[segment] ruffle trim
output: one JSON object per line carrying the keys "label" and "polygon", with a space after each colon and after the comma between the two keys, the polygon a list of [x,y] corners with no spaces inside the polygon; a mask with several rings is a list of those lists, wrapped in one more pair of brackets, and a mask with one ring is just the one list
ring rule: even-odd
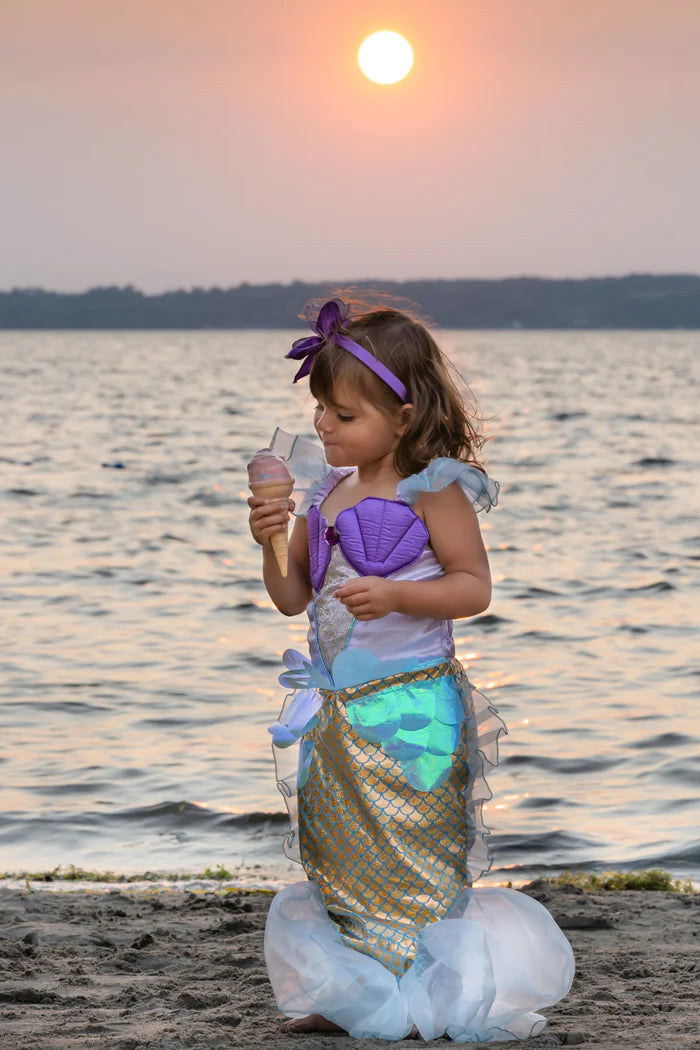
{"label": "ruffle trim", "polygon": [[397,487],[398,498],[412,505],[422,492],[437,492],[456,481],[477,511],[489,510],[498,503],[499,484],[475,466],[447,457],[439,457],[431,462],[424,470],[400,481]]}
{"label": "ruffle trim", "polygon": [[269,447],[277,455],[285,459],[295,479],[292,495],[296,505],[295,516],[306,517],[313,502],[314,496],[320,485],[328,478],[332,471],[325,458],[322,446],[309,439],[289,434],[280,428],[276,428]]}
{"label": "ruffle trim", "polygon": [[333,489],[342,479],[355,471],[355,467],[342,467],[338,468],[329,468],[330,471],[328,475],[313,495],[310,504],[317,507],[321,504]]}
{"label": "ruffle trim", "polygon": [[470,885],[479,880],[490,868],[493,860],[488,842],[490,831],[483,818],[483,807],[493,796],[487,781],[487,776],[499,763],[499,740],[501,735],[507,735],[507,728],[494,707],[482,693],[472,687],[464,670],[457,676],[463,700],[467,733],[467,754],[469,758],[469,777],[464,793],[467,830],[467,874]]}
{"label": "ruffle trim", "polygon": [[554,1004],[567,994],[575,974],[572,948],[544,906],[518,891],[498,887],[466,890],[444,919],[428,924],[417,933],[415,961],[399,979],[375,959],[347,946],[325,908],[320,892],[313,882],[298,882],[280,891],[272,902],[265,931],[265,960],[280,1011],[291,1018],[316,1013],[335,1023],[356,1038],[375,1038],[396,1041],[407,1037],[414,1024],[425,1041],[446,1035],[457,1043],[492,1042],[526,1038],[542,1031],[547,1021],[535,1011]]}

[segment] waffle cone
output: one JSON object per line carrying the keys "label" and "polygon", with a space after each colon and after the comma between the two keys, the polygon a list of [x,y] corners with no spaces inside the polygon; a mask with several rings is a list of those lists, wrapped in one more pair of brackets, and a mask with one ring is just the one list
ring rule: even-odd
{"label": "waffle cone", "polygon": [[271,543],[282,577],[287,577],[288,569],[288,534],[286,529],[284,533],[281,532],[273,534],[271,538]]}
{"label": "waffle cone", "polygon": [[[293,489],[294,479],[291,478],[287,481],[273,480],[253,483],[249,486],[254,495],[267,499],[288,499]],[[274,533],[271,538],[271,545],[282,576],[286,578],[288,570],[288,529],[283,532]]]}

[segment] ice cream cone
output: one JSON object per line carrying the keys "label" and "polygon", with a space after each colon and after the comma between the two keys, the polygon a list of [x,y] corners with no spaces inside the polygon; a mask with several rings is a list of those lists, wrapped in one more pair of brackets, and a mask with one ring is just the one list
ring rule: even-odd
{"label": "ice cream cone", "polygon": [[[288,499],[293,489],[294,481],[283,459],[275,455],[268,449],[263,449],[256,454],[248,465],[249,486],[254,495],[266,499]],[[288,570],[288,532],[275,532],[271,537],[271,545],[282,576],[286,578]]]}

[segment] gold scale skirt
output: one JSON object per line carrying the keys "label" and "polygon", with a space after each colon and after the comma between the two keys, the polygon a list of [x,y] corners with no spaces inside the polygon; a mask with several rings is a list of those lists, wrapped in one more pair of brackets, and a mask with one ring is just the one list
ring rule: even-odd
{"label": "gold scale skirt", "polygon": [[[416,936],[424,925],[445,917],[470,882],[475,865],[467,863],[471,848],[477,846],[476,875],[487,862],[486,831],[481,822],[481,803],[490,796],[484,780],[484,760],[492,767],[498,735],[506,728],[484,698],[472,691],[461,664],[455,659],[424,670],[408,672],[338,692],[322,691],[324,701],[317,726],[306,735],[315,746],[307,782],[298,792],[300,854],[306,874],[317,885],[330,918],[349,947],[376,959],[398,977],[412,964]],[[451,756],[448,776],[440,786],[424,792],[407,782],[402,765],[385,753],[380,745],[360,738],[347,715],[351,704],[382,689],[436,678],[449,675],[461,694],[465,709],[456,749]],[[481,700],[481,716],[474,708],[473,695]]]}

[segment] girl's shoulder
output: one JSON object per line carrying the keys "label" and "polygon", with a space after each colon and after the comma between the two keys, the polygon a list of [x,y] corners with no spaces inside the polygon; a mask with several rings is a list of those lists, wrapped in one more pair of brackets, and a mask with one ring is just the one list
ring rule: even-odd
{"label": "girl's shoulder", "polygon": [[432,461],[422,471],[401,480],[397,487],[397,495],[398,499],[412,506],[421,494],[438,492],[454,482],[458,484],[476,510],[489,510],[498,503],[499,484],[480,469],[470,464],[447,457],[441,457]]}

